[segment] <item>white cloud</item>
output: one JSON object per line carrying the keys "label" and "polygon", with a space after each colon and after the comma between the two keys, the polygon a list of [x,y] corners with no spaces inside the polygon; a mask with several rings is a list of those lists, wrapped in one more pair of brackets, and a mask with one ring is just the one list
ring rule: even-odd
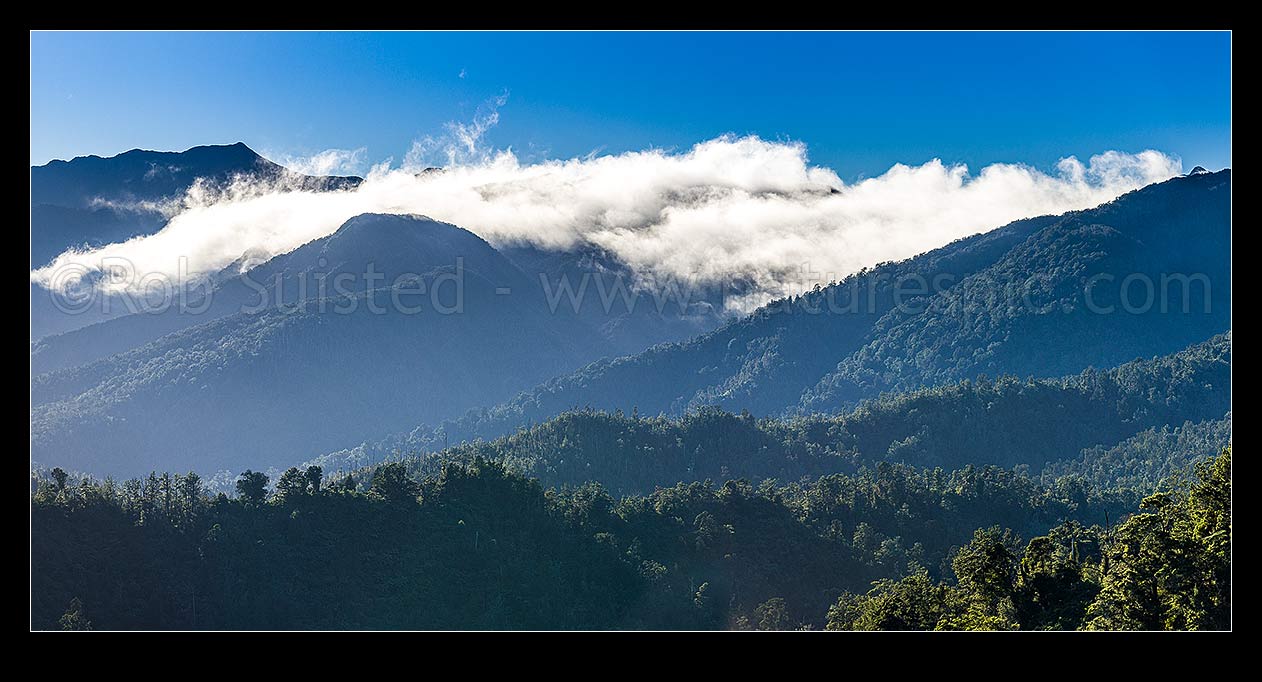
{"label": "white cloud", "polygon": [[469,123],[452,121],[444,125],[445,134],[437,138],[428,136],[414,142],[405,158],[404,168],[451,167],[461,165],[486,164],[494,154],[483,145],[484,135],[500,121],[499,109],[506,104],[509,93],[505,92],[484,102]]}
{"label": "white cloud", "polygon": [[291,170],[307,175],[320,176],[337,175],[341,176],[360,175],[366,168],[367,148],[361,147],[353,150],[337,149],[329,149],[310,156],[294,156],[265,152],[263,156]]}
{"label": "white cloud", "polygon": [[[522,163],[513,151],[483,152],[480,139],[497,119],[502,98],[468,125],[450,127],[446,143],[432,141],[410,154],[401,167],[377,166],[358,189],[325,193],[237,185],[222,194],[192,191],[165,228],[157,234],[84,252],[66,252],[48,266],[31,272],[32,282],[48,283],[58,268],[71,264],[93,270],[107,257],[127,258],[140,272],[175,273],[182,255],[193,272],[215,272],[251,249],[277,255],[335,231],[345,220],[364,212],[419,213],[468,228],[494,244],[527,242],[551,248],[602,247],[643,275],[721,281],[736,278],[756,283],[757,292],[743,307],[811,287],[818,277],[830,281],[879,262],[904,258],[1023,217],[1092,207],[1136,188],[1174,176],[1182,170],[1179,160],[1152,150],[1134,154],[1108,151],[1083,162],[1070,157],[1048,173],[1018,164],[993,164],[972,175],[966,167],[932,160],[917,166],[897,164],[881,175],[846,186],[831,169],[810,165],[805,145],[743,137],[720,137],[679,152],[652,150],[534,163]],[[420,173],[435,152],[449,160],[443,173]]]}

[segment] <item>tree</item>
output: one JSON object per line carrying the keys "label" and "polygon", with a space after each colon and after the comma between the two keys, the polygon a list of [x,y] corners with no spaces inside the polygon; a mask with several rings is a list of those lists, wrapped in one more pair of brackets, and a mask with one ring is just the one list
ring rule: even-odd
{"label": "tree", "polygon": [[175,477],[175,483],[181,514],[182,522],[187,523],[194,515],[201,501],[202,490],[200,476],[193,471],[185,475]]}
{"label": "tree", "polygon": [[709,555],[717,553],[721,555],[729,537],[733,534],[733,529],[729,526],[720,524],[710,512],[704,510],[694,518],[695,549],[704,555]]}
{"label": "tree", "polygon": [[1016,548],[1018,540],[1012,531],[995,526],[975,531],[972,541],[957,553],[951,564],[957,579],[957,587],[948,594],[948,609],[951,613],[939,626],[944,629],[999,630],[1015,629],[1018,625],[1014,600],[1017,572]]}
{"label": "tree", "polygon": [[267,485],[270,479],[265,474],[247,469],[240,475],[235,487],[240,498],[247,503],[256,504],[262,503],[266,499]]}
{"label": "tree", "polygon": [[[269,477],[249,470],[238,481],[239,500],[206,497],[196,476],[153,475],[118,486],[82,476],[59,497],[49,473],[31,472],[38,486],[31,498],[32,627],[110,629],[499,628],[782,629],[826,624],[833,630],[1034,629],[1218,629],[1231,627],[1231,450],[1195,467],[1196,478],[1145,499],[1141,510],[1109,532],[1062,518],[1100,519],[1101,492],[1087,484],[1070,502],[1058,496],[1068,488],[993,466],[941,473],[900,464],[786,484],[691,482],[613,499],[598,484],[550,489],[514,469],[518,462],[482,459],[487,450],[470,450],[469,460],[447,462],[437,471],[418,460],[374,467],[369,494],[326,494],[285,508],[280,501],[313,492],[311,468],[288,470],[276,482],[276,504],[265,504]],[[724,451],[719,438],[698,436],[712,453]],[[1022,548],[1007,525],[1034,534]],[[563,435],[576,442],[593,438],[577,427]],[[821,598],[846,590],[825,614]],[[948,581],[933,578],[925,566],[943,566]]]}
{"label": "tree", "polygon": [[786,601],[779,597],[772,597],[755,608],[753,621],[756,629],[765,631],[794,630],[799,626],[789,615]]}
{"label": "tree", "polygon": [[945,588],[935,583],[923,567],[917,567],[913,573],[899,580],[882,579],[875,582],[871,590],[863,595],[844,594],[828,612],[826,628],[830,630],[881,630],[892,631],[915,630],[934,630],[943,616],[945,607]]}
{"label": "tree", "polygon": [[985,599],[992,602],[1012,595],[1016,576],[1016,556],[1013,548],[1018,541],[1012,531],[995,526],[990,528],[977,530],[969,544],[958,551],[951,564],[960,586],[973,592]]}
{"label": "tree", "polygon": [[1088,609],[1086,628],[1106,630],[1158,630],[1223,629],[1230,628],[1230,467],[1231,451],[1228,447],[1215,459],[1196,466],[1197,480],[1185,497],[1173,492],[1159,492],[1144,499],[1139,513],[1126,520],[1114,533],[1107,552],[1109,569],[1104,577],[1101,591]]}
{"label": "tree", "polygon": [[408,475],[406,466],[402,463],[392,462],[378,467],[374,473],[370,489],[370,493],[391,502],[415,502],[420,487]]}
{"label": "tree", "polygon": [[68,474],[58,466],[51,471],[51,476],[54,480],[56,493],[60,494],[65,491]]}
{"label": "tree", "polygon": [[283,503],[292,503],[304,497],[308,494],[309,483],[305,473],[294,466],[284,472],[278,480],[275,487],[275,493],[277,500]]}
{"label": "tree", "polygon": [[1201,615],[1192,619],[1199,628],[1228,629],[1231,625],[1231,447],[1227,446],[1217,458],[1199,464],[1196,468],[1198,481],[1189,492],[1189,514],[1192,526],[1191,533],[1199,539],[1201,572],[1199,591]]}
{"label": "tree", "polygon": [[160,484],[156,472],[152,472],[144,479],[141,489],[141,523],[146,524],[158,523],[162,520],[158,512],[161,507],[160,500]]}
{"label": "tree", "polygon": [[317,465],[311,465],[306,469],[305,474],[309,494],[316,495],[320,494],[323,473],[322,468]]}
{"label": "tree", "polygon": [[1088,556],[1095,558],[1091,548],[1097,544],[1093,533],[1073,521],[1055,528],[1049,535],[1033,538],[1027,546],[1021,560],[1016,597],[1017,615],[1022,629],[1061,630],[1075,629],[1082,623],[1087,607],[1098,592],[1098,584],[1083,574],[1088,569],[1084,563]]}

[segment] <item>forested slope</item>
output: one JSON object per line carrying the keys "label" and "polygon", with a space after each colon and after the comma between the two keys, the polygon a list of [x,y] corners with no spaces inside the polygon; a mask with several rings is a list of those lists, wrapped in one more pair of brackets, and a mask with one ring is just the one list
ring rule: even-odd
{"label": "forested slope", "polygon": [[[512,469],[556,485],[598,481],[616,492],[645,493],[677,481],[724,480],[731,477],[793,479],[857,470],[860,465],[886,461],[949,469],[973,465],[1025,466],[1035,473],[1064,460],[1080,462],[1063,466],[1091,473],[1098,484],[1109,486],[1107,461],[1123,456],[1103,451],[1145,430],[1225,418],[1231,407],[1231,336],[1230,331],[1169,356],[1134,361],[1109,370],[1090,370],[1060,379],[986,379],[882,396],[836,416],[818,415],[788,419],[758,419],[706,407],[677,418],[585,410],[572,411],[498,439],[459,444],[427,454],[416,452],[425,445],[402,439],[314,460],[331,471],[388,459],[402,459],[414,473],[433,473],[445,462],[481,457],[505,463]],[[1188,448],[1206,446],[1212,451],[1227,444],[1192,441],[1164,449],[1158,461],[1115,471],[1133,485],[1156,485],[1171,469],[1186,466]]]}
{"label": "forested slope", "polygon": [[729,481],[722,485],[685,483],[617,501],[596,485],[550,491],[487,460],[446,467],[436,476],[413,480],[398,463],[378,468],[370,481],[324,481],[319,468],[287,470],[269,493],[267,476],[243,473],[235,498],[206,496],[196,476],[155,475],[123,483],[68,480],[60,469],[36,483],[32,512],[32,627],[37,629],[748,628],[926,629],[939,628],[1222,628],[1230,621],[1230,461],[1226,455],[1199,466],[1199,484],[1146,498],[1142,513],[1112,527],[1130,508],[1115,495],[1102,494],[1080,478],[1057,479],[1050,486],[993,466],[948,473],[890,464],[782,488]]}

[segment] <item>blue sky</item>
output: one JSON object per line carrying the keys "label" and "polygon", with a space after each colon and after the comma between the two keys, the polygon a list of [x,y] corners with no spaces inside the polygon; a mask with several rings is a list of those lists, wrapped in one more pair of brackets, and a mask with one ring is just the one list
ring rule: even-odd
{"label": "blue sky", "polygon": [[724,133],[804,141],[813,163],[829,166],[847,180],[880,174],[897,162],[918,164],[933,158],[978,168],[993,162],[1023,162],[1047,169],[1063,156],[1153,148],[1214,169],[1231,165],[1230,35],[1225,33],[434,33],[36,33],[31,34],[31,164],[86,154],[112,155],[132,148],[179,150],[199,144],[244,141],[256,150],[298,157],[331,148],[366,148],[367,161],[401,160],[415,139],[440,133],[446,121],[469,121],[487,101],[507,92],[499,121],[484,140],[529,160],[658,147],[683,148]]}

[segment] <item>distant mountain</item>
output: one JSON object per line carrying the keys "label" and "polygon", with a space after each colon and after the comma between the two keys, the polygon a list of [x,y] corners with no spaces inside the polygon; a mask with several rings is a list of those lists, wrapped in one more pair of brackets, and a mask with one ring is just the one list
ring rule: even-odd
{"label": "distant mountain", "polygon": [[[774,478],[786,482],[838,473],[850,474],[888,462],[949,471],[969,466],[1027,467],[1036,472],[1087,473],[1102,490],[1116,489],[1121,481],[1138,490],[1152,489],[1162,478],[1230,444],[1231,374],[1231,336],[1228,332],[1169,356],[1133,361],[1109,370],[1091,370],[1059,379],[1021,380],[1011,377],[954,384],[883,396],[838,415],[791,419],[757,419],[705,407],[680,418],[650,417],[586,410],[568,412],[505,437],[454,446],[436,453],[403,459],[415,475],[435,475],[446,463],[490,459],[554,487],[597,481],[616,495],[643,494],[684,481]],[[355,469],[353,465],[393,457],[393,451],[407,452],[405,442],[386,452],[350,452],[313,461],[328,471]],[[355,471],[359,480],[371,480],[371,470]],[[1170,432],[1166,425],[1197,424]]]}
{"label": "distant mountain", "polygon": [[[476,257],[489,247],[482,241],[446,244],[443,231],[420,229],[409,219],[369,214],[352,219],[331,237],[317,240],[259,264],[247,254],[212,278],[214,289],[208,295],[194,290],[187,312],[179,307],[122,316],[41,339],[31,345],[32,376],[82,365],[139,347],[165,335],[220,318],[256,305],[263,298],[275,305],[324,296],[316,283],[323,277],[329,290],[339,276],[351,275],[362,289],[362,275],[371,266],[387,280],[399,274],[432,268],[435,253],[449,259],[468,246]],[[534,305],[545,302],[551,314],[554,302],[558,319],[577,321],[593,350],[589,357],[618,356],[636,352],[658,343],[685,339],[718,327],[725,318],[720,302],[702,292],[688,298],[666,294],[658,298],[636,290],[638,283],[630,269],[603,254],[544,250],[519,244],[498,251],[525,276],[517,291],[519,300],[529,294]]]}
{"label": "distant mountain", "polygon": [[155,205],[180,197],[199,179],[212,187],[225,185],[237,177],[263,181],[283,181],[293,186],[316,190],[352,188],[362,181],[359,177],[314,177],[293,172],[258,155],[241,142],[229,145],[197,146],[183,152],[161,152],[136,149],[112,157],[86,156],[67,161],[59,160],[31,168],[31,268],[41,266],[71,246],[98,246],[154,231],[166,221]]}
{"label": "distant mountain", "polygon": [[[109,158],[88,156],[32,168],[32,269],[46,263],[71,246],[99,246],[158,231],[167,221],[158,205],[181,197],[197,180],[214,187],[242,178],[319,190],[336,190],[357,186],[360,177],[316,177],[297,174],[256,154],[241,142],[233,145],[196,147],[181,153],[134,150]],[[626,298],[642,285],[625,265],[599,251],[549,250],[522,244],[503,247],[500,252],[530,277],[533,288],[542,288],[565,307],[575,308],[567,293],[582,293],[577,310],[608,344],[608,355],[632,354],[659,342],[682,340],[715,328],[727,318],[720,299],[708,291],[694,297],[644,296]],[[241,259],[217,275],[212,307],[191,317],[174,309],[131,314],[121,301],[106,314],[99,305],[77,314],[59,312],[47,290],[31,285],[32,375],[67,368],[130,350],[162,336],[233,312],[256,293],[240,279],[242,273],[260,259],[244,253]],[[285,254],[251,276],[257,281],[268,281],[280,270],[296,267],[319,268],[314,257],[301,266],[309,251],[288,258]],[[358,244],[362,258],[387,259],[392,254],[375,252],[373,243]]]}
{"label": "distant mountain", "polygon": [[[110,474],[182,467],[210,471],[245,464],[282,466],[365,443],[360,452],[422,452],[476,438],[494,438],[579,407],[677,416],[708,405],[760,415],[843,413],[886,392],[905,393],[987,376],[1056,377],[1171,353],[1230,328],[1230,171],[1177,178],[1133,192],[1095,209],[1022,220],[898,263],[881,264],[830,286],[785,299],[700,336],[616,357],[643,344],[718,322],[715,301],[703,295],[690,305],[627,309],[616,295],[608,307],[590,292],[576,311],[550,294],[558,278],[615,284],[628,274],[600,252],[556,253],[516,245],[497,250],[465,230],[416,216],[365,215],[349,221],[334,234],[242,271],[250,257],[218,274],[213,303],[203,317],[137,315],[46,339],[32,346],[32,457]],[[371,314],[365,303],[392,293],[388,283],[403,272],[430,289],[459,266],[466,274],[464,314]],[[320,292],[312,283],[350,275],[350,289]],[[384,277],[375,284],[355,279],[370,263]],[[273,306],[257,312],[239,312],[262,295]],[[352,315],[330,310],[360,300]]]}
{"label": "distant mountain", "polygon": [[285,180],[307,189],[324,190],[350,188],[359,184],[363,179],[354,176],[336,177],[313,177],[294,172],[259,155],[242,142],[229,145],[196,146],[183,152],[164,152],[135,149],[111,157],[85,156],[68,161],[56,160],[31,169],[31,205],[43,204],[72,207],[89,207],[98,199],[120,202],[147,202],[160,201],[182,195],[197,179],[219,185],[239,176],[262,180]]}
{"label": "distant mountain", "polygon": [[835,410],[882,391],[910,389],[983,374],[1054,376],[1075,372],[1086,366],[1111,366],[1131,358],[1169,353],[1230,326],[1230,171],[1179,178],[1133,192],[1098,208],[1069,214],[1022,242],[993,264],[927,300],[924,310],[898,311],[883,318],[870,339],[803,394],[798,407],[803,411]]}
{"label": "distant mountain", "polygon": [[[30,268],[41,267],[69,248],[95,247],[157,232],[167,221],[164,204],[179,199],[198,180],[212,188],[223,186],[238,178],[254,181],[283,182],[288,186],[319,190],[333,190],[354,187],[362,180],[356,177],[315,177],[293,172],[258,155],[243,143],[229,145],[195,147],[183,152],[158,152],[135,149],[112,157],[84,156],[68,161],[57,160],[31,168]],[[112,314],[103,313],[98,308],[78,314],[65,314],[57,309],[46,290],[31,285],[31,341],[126,313],[125,306],[115,306]]]}
{"label": "distant mountain", "polygon": [[[369,214],[350,220],[336,232],[249,271],[253,289],[240,277],[221,285],[223,306],[256,305],[265,296],[273,305],[259,312],[234,312],[165,336],[133,350],[84,365],[38,376],[32,380],[32,452],[36,461],[52,457],[92,471],[140,471],[157,465],[214,470],[261,458],[280,464],[423,420],[453,417],[472,407],[497,402],[530,385],[588,362],[608,350],[601,337],[569,310],[550,311],[537,284],[484,241],[461,228],[419,217]],[[318,274],[327,278],[328,295],[301,295],[319,290]],[[370,264],[380,277],[364,278]],[[100,325],[121,327],[124,319]]]}
{"label": "distant mountain", "polygon": [[898,263],[883,264],[828,287],[776,302],[747,317],[684,343],[660,345],[638,354],[594,363],[570,375],[558,377],[503,404],[443,425],[429,424],[385,441],[424,451],[474,437],[493,438],[576,407],[675,415],[706,405],[763,415],[843,411],[887,391],[905,391],[988,375],[1052,377],[1075,373],[1090,366],[1111,367],[1134,358],[1168,354],[1230,328],[1230,170],[1173,179],[1138,190],[1094,209],[1019,221]]}

